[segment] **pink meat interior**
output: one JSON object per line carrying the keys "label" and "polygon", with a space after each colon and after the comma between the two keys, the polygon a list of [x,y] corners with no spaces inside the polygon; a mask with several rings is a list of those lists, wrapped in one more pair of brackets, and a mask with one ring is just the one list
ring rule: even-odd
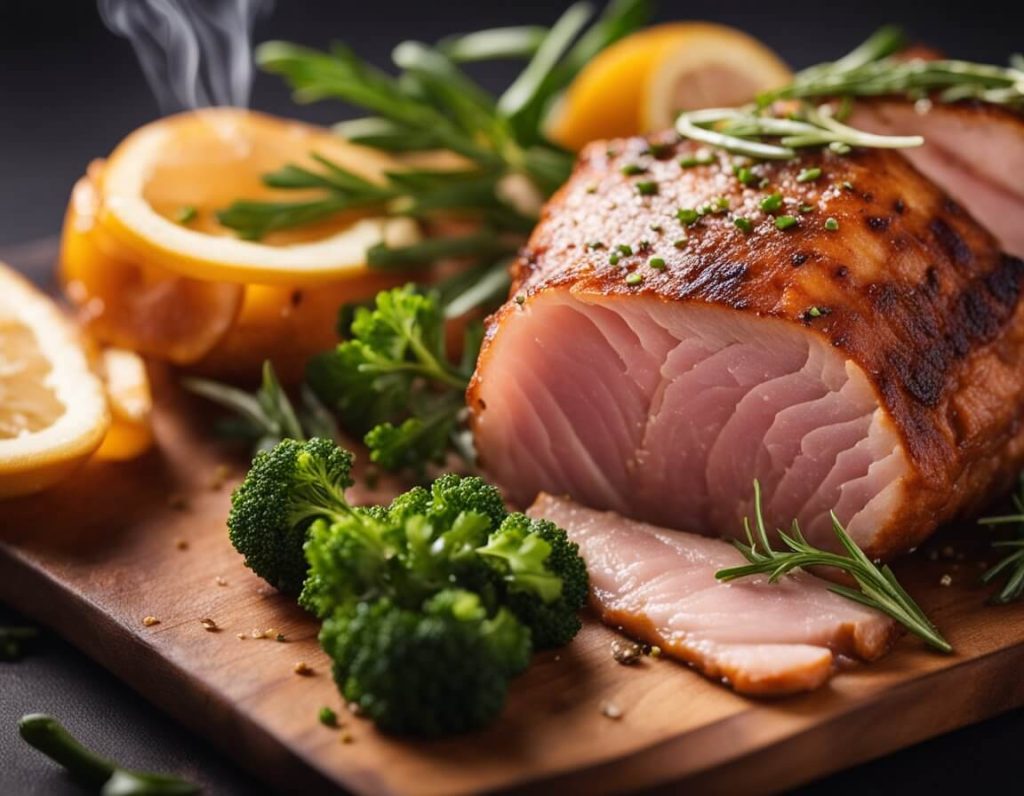
{"label": "pink meat interior", "polygon": [[761,482],[766,518],[772,527],[788,527],[795,518],[808,538],[821,544],[834,544],[829,512],[833,509],[857,541],[865,545],[892,513],[907,464],[904,449],[862,370],[817,336],[794,324],[733,310],[645,297],[620,298],[549,289],[532,297],[503,322],[482,367],[480,397],[485,407],[477,418],[477,442],[486,468],[518,504],[528,505],[540,491],[568,495],[590,507],[610,510],[658,525],[717,535],[742,536],[744,516],[752,516],[754,478]]}

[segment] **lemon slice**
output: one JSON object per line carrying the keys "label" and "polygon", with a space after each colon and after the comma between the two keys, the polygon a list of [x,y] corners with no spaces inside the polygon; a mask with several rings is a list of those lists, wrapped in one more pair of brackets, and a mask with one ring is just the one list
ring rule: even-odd
{"label": "lemon slice", "polygon": [[276,233],[259,242],[242,240],[216,223],[215,212],[237,199],[295,201],[320,195],[315,192],[273,190],[262,184],[261,175],[290,163],[314,167],[310,154],[316,152],[368,179],[377,179],[395,163],[389,156],[347,143],[325,129],[238,109],[214,108],[159,120],[132,133],[112,152],[102,176],[99,222],[139,259],[180,275],[206,281],[271,284],[312,284],[364,275],[366,249],[381,242],[396,247],[416,242],[420,236],[416,222],[406,218],[346,217],[286,234]]}
{"label": "lemon slice", "polygon": [[92,372],[75,329],[52,302],[11,269],[0,263],[0,498],[40,491],[65,477],[99,447],[110,424],[110,418],[102,384]]}
{"label": "lemon slice", "polygon": [[136,353],[122,349],[108,348],[102,351],[99,358],[99,366],[112,416],[112,423],[96,454],[99,459],[120,461],[132,459],[142,454],[151,447],[153,440],[151,417],[153,403],[149,381],[144,361]]}
{"label": "lemon slice", "polygon": [[698,22],[680,22],[654,26],[625,37],[589,62],[569,87],[564,98],[553,110],[546,125],[550,138],[571,149],[579,149],[589,141],[658,131],[670,127],[679,111],[701,108],[737,105],[753,99],[758,92],[782,85],[792,79],[789,69],[770,49],[749,35],[728,26]]}

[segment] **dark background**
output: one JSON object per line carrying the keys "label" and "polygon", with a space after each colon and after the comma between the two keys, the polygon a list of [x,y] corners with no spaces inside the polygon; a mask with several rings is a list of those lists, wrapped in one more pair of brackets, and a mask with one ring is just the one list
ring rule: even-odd
{"label": "dark background", "polygon": [[[91,158],[107,154],[127,132],[159,115],[128,43],[104,30],[92,0],[0,0],[0,260],[5,246],[56,234],[70,188]],[[257,793],[261,787],[53,635],[44,639],[35,655],[18,664],[0,664],[0,794],[35,794],[78,792],[43,758],[18,741],[14,724],[22,713],[43,710],[57,714],[100,751],[134,766],[180,771],[215,793]],[[854,46],[883,22],[899,22],[915,37],[958,57],[1003,63],[1011,52],[1024,50],[1024,4],[1002,0],[961,0],[957,3],[861,0],[803,0],[696,3],[665,0],[658,4],[658,20],[705,18],[741,27],[765,41],[796,67],[836,57]],[[279,37],[319,46],[339,38],[380,65],[386,65],[391,48],[403,38],[433,40],[451,32],[497,25],[551,22],[566,4],[557,2],[493,3],[463,0],[424,2],[278,0],[277,9],[257,25],[256,41]],[[1024,712],[1018,711],[825,780],[809,789],[808,793],[902,793],[994,790],[1019,768],[1019,738],[1024,736]],[[351,115],[337,103],[295,107],[277,78],[258,76],[252,104],[255,108],[327,123]],[[498,89],[511,72],[499,65],[476,73],[487,86]],[[17,618],[0,605],[0,624]],[[19,268],[16,249],[6,255]]]}

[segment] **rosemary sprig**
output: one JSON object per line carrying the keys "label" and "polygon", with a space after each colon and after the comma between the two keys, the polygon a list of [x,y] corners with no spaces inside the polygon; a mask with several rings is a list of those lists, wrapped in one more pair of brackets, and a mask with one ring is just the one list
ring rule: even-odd
{"label": "rosemary sprig", "polygon": [[1017,525],[1017,539],[992,542],[992,547],[1009,550],[1006,556],[999,561],[982,575],[982,581],[987,584],[1005,575],[1006,580],[1001,589],[992,598],[992,602],[1003,604],[1024,598],[1024,473],[1022,473],[1018,492],[1012,497],[1016,513],[1008,515],[987,517],[979,520],[979,524],[991,526],[1013,524]]}
{"label": "rosemary sprig", "polygon": [[816,65],[799,72],[788,86],[761,94],[755,103],[732,109],[710,109],[681,114],[675,126],[680,135],[739,154],[761,159],[788,159],[794,157],[797,149],[827,147],[842,155],[854,147],[877,148],[905,148],[921,146],[925,140],[919,136],[887,136],[872,134],[842,123],[830,101],[873,96],[902,96],[912,99],[930,98],[941,103],[972,99],[1024,109],[1024,64],[1020,56],[1013,56],[1009,68],[954,60],[903,59],[896,55],[906,44],[901,30],[887,25],[858,47],[837,61]]}
{"label": "rosemary sprig", "polygon": [[317,436],[335,440],[339,434],[333,417],[307,385],[301,387],[301,408],[297,410],[280,384],[271,362],[265,361],[261,386],[253,393],[221,382],[197,378],[184,378],[182,384],[188,390],[217,404],[233,413],[218,424],[218,431],[222,437],[242,440],[250,444],[255,452],[269,449],[285,438],[304,440]]}
{"label": "rosemary sprig", "polygon": [[829,590],[841,596],[885,613],[935,649],[948,653],[953,649],[896,579],[887,564],[880,567],[870,560],[851,538],[833,513],[831,518],[834,532],[846,554],[818,549],[809,544],[803,536],[795,519],[789,533],[778,530],[778,536],[788,550],[780,551],[772,548],[765,525],[762,512],[760,483],[754,480],[756,531],[752,530],[748,517],[744,521],[748,544],[734,543],[750,563],[746,565],[717,571],[716,578],[723,581],[759,574],[767,574],[770,582],[775,582],[794,569],[818,566],[836,568],[852,577],[858,589],[836,584],[830,585]]}

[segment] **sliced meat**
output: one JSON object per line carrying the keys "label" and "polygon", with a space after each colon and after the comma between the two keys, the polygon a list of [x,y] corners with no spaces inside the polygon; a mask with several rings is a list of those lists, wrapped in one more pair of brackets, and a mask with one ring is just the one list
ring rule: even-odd
{"label": "sliced meat", "polygon": [[[756,164],[752,171],[765,187],[745,186],[735,178],[730,157],[690,169],[679,163],[698,149],[690,142],[655,142],[633,139],[592,145],[584,151],[573,177],[551,201],[516,267],[513,299],[493,316],[468,396],[480,461],[516,502],[525,506],[540,491],[570,495],[582,503],[664,526],[717,535],[739,535],[752,506],[752,480],[761,480],[769,525],[787,527],[794,518],[818,545],[835,545],[828,514],[834,508],[855,540],[873,556],[886,557],[914,547],[940,523],[974,507],[1021,465],[1024,452],[1024,313],[1020,301],[1024,262],[1002,253],[993,237],[899,155],[891,152],[813,153],[796,162]],[[713,208],[690,225],[676,215],[709,203]],[[761,209],[761,200],[775,192],[785,199],[775,214]],[[797,220],[788,230],[775,224],[782,213]],[[752,222],[749,235],[733,224],[739,216]]]}
{"label": "sliced meat", "polygon": [[666,653],[693,665],[708,677],[723,680],[741,693],[761,695],[785,694],[814,689],[830,679],[836,654],[870,661],[884,655],[897,635],[897,625],[884,615],[833,594],[824,580],[799,571],[772,585],[761,575],[722,584],[714,578],[717,571],[746,563],[741,553],[727,542],[631,521],[615,514],[585,508],[568,499],[542,494],[528,511],[532,516],[548,518],[566,530],[587,562],[592,587],[591,602],[606,624],[624,629],[630,636],[661,647]]}
{"label": "sliced meat", "polygon": [[1019,257],[1024,256],[1024,114],[1003,107],[977,102],[949,104],[890,100],[880,100],[860,104],[854,124],[878,132],[901,135],[923,135],[926,141],[923,147],[903,151],[906,157],[921,171],[951,195],[996,236],[1006,251]]}

